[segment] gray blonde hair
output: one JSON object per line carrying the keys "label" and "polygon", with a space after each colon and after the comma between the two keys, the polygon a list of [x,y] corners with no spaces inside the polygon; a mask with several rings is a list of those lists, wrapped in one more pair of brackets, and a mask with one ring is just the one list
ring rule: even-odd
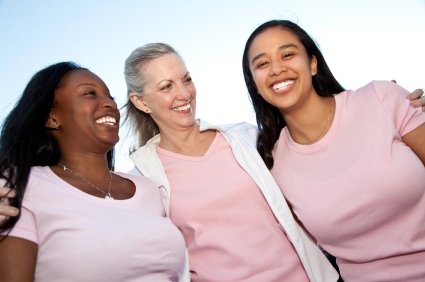
{"label": "gray blonde hair", "polygon": [[[167,54],[175,54],[179,56],[176,50],[169,45],[164,43],[150,43],[143,46],[136,48],[125,61],[124,74],[127,87],[127,94],[129,98],[127,102],[124,106],[125,112],[124,122],[129,122],[130,130],[136,138],[138,147],[145,145],[147,141],[156,135],[160,132],[157,125],[150,115],[141,111],[134,106],[130,99],[130,94],[134,93],[139,96],[143,96],[146,83],[146,68],[149,62],[153,60],[161,57]],[[131,149],[134,151],[135,148]]]}

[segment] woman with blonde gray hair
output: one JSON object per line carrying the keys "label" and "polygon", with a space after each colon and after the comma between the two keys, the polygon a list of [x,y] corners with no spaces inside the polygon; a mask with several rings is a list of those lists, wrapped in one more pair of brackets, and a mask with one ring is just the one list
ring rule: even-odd
{"label": "woman with blonde gray hair", "polygon": [[180,273],[179,281],[337,281],[339,276],[316,245],[296,222],[280,190],[256,149],[257,127],[247,123],[219,126],[215,126],[195,118],[197,93],[191,77],[182,59],[172,47],[166,44],[156,43],[145,45],[134,50],[125,62],[125,75],[129,98],[126,108],[126,120],[130,123],[139,147],[130,157],[135,164],[132,173],[144,175],[152,179],[158,186],[164,202],[167,215],[182,233],[187,247],[186,263]]}
{"label": "woman with blonde gray hair", "polygon": [[156,182],[163,196],[167,214],[183,234],[188,252],[184,275],[194,281],[337,281],[338,275],[325,257],[295,221],[279,189],[255,148],[257,129],[252,125],[244,123],[219,127],[195,119],[197,93],[190,74],[178,53],[169,45],[157,43],[143,46],[133,51],[125,62],[125,74],[130,102],[126,105],[127,117],[141,147],[130,156],[136,166],[133,172],[143,174]]}

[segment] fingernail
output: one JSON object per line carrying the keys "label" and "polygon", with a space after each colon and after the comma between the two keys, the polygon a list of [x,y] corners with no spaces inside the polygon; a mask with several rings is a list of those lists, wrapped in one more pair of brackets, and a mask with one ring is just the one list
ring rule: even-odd
{"label": "fingernail", "polygon": [[13,215],[17,215],[19,211],[18,209],[10,209],[10,213]]}
{"label": "fingernail", "polygon": [[16,195],[16,191],[15,190],[11,190],[8,194],[10,196],[15,197]]}

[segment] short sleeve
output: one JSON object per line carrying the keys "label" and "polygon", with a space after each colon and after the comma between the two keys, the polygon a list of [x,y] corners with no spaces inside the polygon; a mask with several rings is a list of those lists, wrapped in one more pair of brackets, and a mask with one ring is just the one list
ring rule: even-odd
{"label": "short sleeve", "polygon": [[37,244],[38,244],[37,227],[36,229],[35,219],[33,213],[23,206],[20,211],[21,215],[18,221],[11,231],[9,235],[10,236],[17,237],[31,241]]}
{"label": "short sleeve", "polygon": [[[38,239],[34,216],[32,212],[25,207],[25,196],[20,213],[20,217],[18,221],[13,228],[9,234],[9,236],[17,237],[25,239],[34,242],[38,244]],[[0,179],[0,186],[4,186],[7,182],[3,179]],[[3,199],[0,204],[8,204],[7,199]],[[6,218],[4,217],[0,217],[0,222]]]}
{"label": "short sleeve", "polygon": [[392,119],[399,134],[403,136],[425,123],[425,113],[422,112],[421,108],[414,108],[410,105],[410,101],[406,98],[409,92],[397,84],[389,81],[373,81],[375,92],[381,104],[387,113]]}

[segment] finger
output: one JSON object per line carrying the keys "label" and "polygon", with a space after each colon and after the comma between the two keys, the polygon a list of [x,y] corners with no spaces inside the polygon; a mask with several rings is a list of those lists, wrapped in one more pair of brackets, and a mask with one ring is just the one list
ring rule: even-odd
{"label": "finger", "polygon": [[9,205],[4,204],[0,204],[0,216],[11,216],[13,217],[18,215],[19,211],[17,208],[8,206]]}
{"label": "finger", "polygon": [[16,191],[13,189],[6,187],[0,187],[0,197],[13,198],[16,196]]}
{"label": "finger", "polygon": [[[416,100],[421,97],[424,93],[423,89],[417,89],[406,97],[408,98],[408,99],[412,101]],[[425,101],[420,103],[419,103],[416,105],[417,107],[425,105]],[[412,104],[412,106],[416,106],[414,105]]]}

